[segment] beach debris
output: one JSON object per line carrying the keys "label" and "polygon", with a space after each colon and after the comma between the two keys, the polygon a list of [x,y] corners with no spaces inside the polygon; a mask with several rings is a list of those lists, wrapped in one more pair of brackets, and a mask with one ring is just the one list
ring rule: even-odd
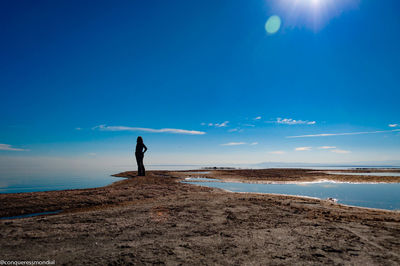
{"label": "beach debris", "polygon": [[334,198],[330,197],[326,199],[328,201],[333,203],[337,203],[338,200]]}

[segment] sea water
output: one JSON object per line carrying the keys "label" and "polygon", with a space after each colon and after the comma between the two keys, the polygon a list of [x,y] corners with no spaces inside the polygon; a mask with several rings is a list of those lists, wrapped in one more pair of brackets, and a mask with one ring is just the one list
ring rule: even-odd
{"label": "sea water", "polygon": [[[38,168],[22,166],[10,169],[0,169],[0,193],[18,193],[27,192],[50,191],[56,190],[79,189],[92,188],[105,186],[117,181],[121,180],[121,177],[113,177],[111,175],[126,171],[136,171],[136,165],[124,166],[106,166],[102,168],[78,169],[66,169],[60,170],[49,167],[45,168]],[[202,167],[195,165],[150,165],[145,167],[148,170],[184,170],[199,169]]]}
{"label": "sea water", "polygon": [[84,171],[80,172],[78,171],[64,172],[52,171],[54,172],[49,172],[30,174],[21,173],[19,174],[11,174],[5,175],[0,178],[0,193],[12,193],[31,192],[55,190],[78,189],[99,187],[107,185],[119,180],[121,178],[112,177],[111,174],[115,174],[101,171]]}

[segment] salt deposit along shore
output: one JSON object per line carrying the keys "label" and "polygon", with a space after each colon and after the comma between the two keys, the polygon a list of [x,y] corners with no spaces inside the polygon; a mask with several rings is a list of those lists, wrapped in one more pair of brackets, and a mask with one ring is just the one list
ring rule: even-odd
{"label": "salt deposit along shore", "polygon": [[[78,265],[164,264],[224,264],[341,264],[400,265],[400,213],[396,211],[375,210],[346,206],[323,200],[277,195],[226,192],[221,190],[181,183],[191,172],[152,171],[145,177],[136,177],[136,172],[125,172],[116,176],[127,177],[104,188],[10,194],[0,194],[0,217],[6,217],[43,212],[60,212],[49,215],[18,219],[0,219],[0,260],[20,261],[25,260],[55,260],[57,264]],[[267,169],[263,170],[225,170],[209,171],[204,177],[251,182],[270,181],[294,182],[322,180],[353,182],[400,182],[400,177],[346,176],[345,172],[341,175],[329,175],[321,171],[302,169]]]}

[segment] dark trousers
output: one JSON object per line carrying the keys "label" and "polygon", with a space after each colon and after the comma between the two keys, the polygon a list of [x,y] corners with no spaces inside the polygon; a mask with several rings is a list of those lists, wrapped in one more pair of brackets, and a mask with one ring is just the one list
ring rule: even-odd
{"label": "dark trousers", "polygon": [[138,167],[138,176],[145,176],[145,170],[143,162],[144,154],[142,153],[135,153],[137,163]]}

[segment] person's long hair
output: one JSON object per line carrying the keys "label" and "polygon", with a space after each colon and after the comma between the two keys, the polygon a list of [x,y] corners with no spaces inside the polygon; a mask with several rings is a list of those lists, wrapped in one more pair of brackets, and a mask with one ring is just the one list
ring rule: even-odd
{"label": "person's long hair", "polygon": [[143,144],[143,140],[141,136],[138,136],[137,141],[138,144]]}

